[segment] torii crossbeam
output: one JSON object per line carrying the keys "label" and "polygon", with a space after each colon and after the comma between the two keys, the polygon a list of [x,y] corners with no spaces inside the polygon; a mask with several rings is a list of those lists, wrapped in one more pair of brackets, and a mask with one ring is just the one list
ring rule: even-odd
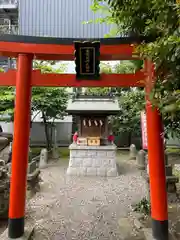
{"label": "torii crossbeam", "polygon": [[[150,175],[151,212],[153,227],[153,234],[156,240],[168,240],[168,225],[167,202],[166,183],[164,159],[164,151],[163,138],[161,137],[162,129],[162,124],[161,117],[157,108],[153,108],[149,98],[149,94],[153,86],[154,80],[154,67],[150,60],[145,60],[144,69],[132,74],[102,74],[98,80],[94,79],[89,80],[85,79],[77,80],[75,74],[62,74],[42,73],[36,70],[32,70],[32,63],[33,59],[46,60],[60,60],[67,61],[74,60],[74,41],[84,41],[87,39],[66,39],[39,37],[8,35],[2,35],[0,41],[0,56],[14,57],[18,59],[17,64],[17,70],[10,70],[5,73],[0,73],[0,86],[16,86],[16,102],[14,124],[14,134],[12,160],[12,169],[10,193],[9,214],[9,237],[15,239],[21,237],[24,233],[25,200],[26,192],[26,182],[28,159],[28,154],[30,123],[31,87],[35,86],[58,87],[134,87],[144,87],[146,92],[147,134],[148,132],[148,155]],[[128,38],[98,39],[88,39],[88,41],[100,41],[100,60],[120,60],[139,59],[139,57],[135,52],[135,46],[144,39]]]}

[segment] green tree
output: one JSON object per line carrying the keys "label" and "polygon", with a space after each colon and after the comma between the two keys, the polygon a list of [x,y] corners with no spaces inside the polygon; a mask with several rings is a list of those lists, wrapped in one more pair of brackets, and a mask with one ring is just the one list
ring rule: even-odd
{"label": "green tree", "polygon": [[[13,87],[0,87],[0,116],[0,120],[7,121],[11,121],[13,117],[14,109],[14,104],[15,92],[15,88]],[[0,69],[0,72],[3,72],[3,69]]]}
{"label": "green tree", "polygon": [[141,60],[122,60],[124,61],[120,61],[119,63],[115,65],[114,72],[117,73],[126,74],[130,73],[134,73],[141,69],[143,65],[143,61]]}
{"label": "green tree", "polygon": [[15,92],[14,88],[10,87],[0,87],[0,118],[1,120],[10,121],[13,119],[14,109],[14,101],[15,95],[14,90]]}
{"label": "green tree", "polygon": [[[46,144],[49,151],[52,147],[52,138],[54,123],[54,119],[62,119],[65,114],[66,107],[68,96],[66,88],[53,88],[37,87],[33,87],[32,90],[32,100],[31,109],[32,113],[35,112],[42,115],[42,121],[44,125],[45,134],[46,138]],[[14,112],[14,108],[15,88],[13,87],[0,87],[0,97],[1,101],[0,106],[0,119],[4,121],[13,121]],[[50,73],[54,72],[59,74],[64,72],[66,69],[66,65],[62,64],[53,68],[54,62],[38,61],[34,61],[33,66],[36,69],[40,69],[42,73]],[[0,69],[1,73],[4,70]]]}
{"label": "green tree", "polygon": [[[179,26],[180,22],[180,4],[174,2],[176,1],[149,0],[145,2],[140,0],[137,1],[133,0],[122,1],[124,0],[95,0],[92,9],[95,11],[102,9],[102,3],[106,3],[108,7],[112,22],[118,26],[118,32],[129,36],[134,35],[139,36],[143,35],[147,37],[150,42],[141,44],[138,50],[142,57],[148,57],[152,58],[156,65],[156,71],[158,80],[156,86],[154,96],[161,102],[160,107],[169,104],[169,100],[167,92],[175,91],[176,99],[179,97],[176,91],[179,87],[180,56],[180,30]],[[109,15],[104,17],[105,22],[109,20]],[[171,108],[168,109],[171,113]]]}
{"label": "green tree", "polygon": [[137,89],[133,88],[135,89],[131,89],[131,91],[123,91],[120,97],[118,98],[120,110],[118,114],[118,115],[111,117],[112,126],[115,133],[122,133],[124,132],[129,133],[129,137],[131,138],[131,133],[135,134],[135,135],[139,136],[141,132],[140,115],[141,112],[144,108],[145,103],[144,96],[144,91],[142,90]]}
{"label": "green tree", "polygon": [[111,90],[111,88],[107,87],[95,87],[91,88],[86,88],[85,90],[85,94],[89,95],[93,95],[98,96],[106,95],[110,94]]}
{"label": "green tree", "polygon": [[[93,88],[86,88],[85,90],[85,94],[90,94],[98,96],[103,95],[107,95],[111,93],[112,89],[111,87],[95,87]],[[101,62],[100,67],[100,73],[106,73],[104,74],[113,73],[113,69],[110,63]]]}
{"label": "green tree", "polygon": [[105,74],[113,73],[113,69],[110,63],[102,62],[100,64],[100,73],[107,73]]}
{"label": "green tree", "polygon": [[171,132],[178,132],[176,128],[176,123],[179,123],[180,118],[180,90],[179,92],[180,84],[180,24],[180,5],[178,2],[170,0],[165,1],[161,0],[149,0],[145,1],[139,0],[138,1],[132,0],[123,1],[123,0],[95,0],[92,8],[94,11],[98,11],[102,10],[102,6],[105,4],[108,9],[108,15],[103,18],[103,22],[110,21],[117,26],[117,34],[122,34],[128,36],[145,36],[148,42],[144,42],[136,49],[142,58],[151,58],[155,64],[156,74],[157,81],[151,95],[155,105],[159,107],[163,116],[165,124]]}
{"label": "green tree", "polygon": [[[62,119],[65,115],[66,106],[67,102],[68,96],[66,89],[67,88],[58,88],[50,87],[52,88],[41,87],[37,87],[32,89],[32,111],[35,112],[40,113],[42,117],[42,121],[44,125],[46,140],[47,149],[50,150],[52,149],[52,141],[54,122],[55,119]],[[51,64],[49,64],[46,62],[35,62],[33,66],[37,69],[41,69],[42,73],[47,73],[47,72],[51,73],[53,72],[57,73],[61,73],[65,71],[65,66],[61,64],[58,68],[54,68]]]}
{"label": "green tree", "polygon": [[[110,121],[112,125],[113,131],[116,135],[118,135],[122,133],[127,133],[129,137],[129,144],[131,144],[131,137],[132,133],[137,136],[140,136],[141,132],[140,114],[143,109],[144,111],[145,105],[145,101],[144,90],[142,90],[135,88],[131,88],[127,91],[121,90],[119,96],[117,96],[119,104],[120,109],[119,113],[115,116],[110,116]],[[107,88],[89,88],[87,92],[88,94],[92,94],[92,93],[97,96],[106,94],[110,94]]]}
{"label": "green tree", "polygon": [[[142,61],[119,61],[118,63],[113,66],[109,63],[101,63],[101,73],[119,73],[124,74],[133,73],[137,71],[141,66],[142,65]],[[115,92],[121,94],[121,91],[128,91],[132,89],[130,87],[124,88],[115,88],[107,87],[101,88],[103,87],[99,87],[97,88],[87,88],[85,92],[88,94],[103,95],[108,94],[112,94],[110,93]]]}
{"label": "green tree", "polygon": [[[93,94],[97,96],[102,95],[109,95],[115,93],[116,97],[118,97],[118,98],[120,109],[119,113],[115,116],[111,116],[110,120],[112,124],[114,133],[119,134],[123,133],[125,132],[129,134],[129,142],[130,144],[131,134],[132,132],[137,135],[139,135],[141,131],[140,126],[140,112],[144,109],[145,101],[144,94],[144,90],[141,90],[137,88],[87,88],[86,91],[87,94]],[[130,61],[122,61],[118,63],[113,67],[105,64],[103,67],[102,72],[109,73],[107,72],[116,73],[131,73],[136,71],[137,69],[137,65]],[[107,65],[107,70],[106,68]]]}
{"label": "green tree", "polygon": [[94,20],[91,19],[87,21],[83,21],[83,24],[101,23],[105,23],[112,26],[109,33],[105,34],[105,37],[113,37],[117,36],[119,31],[118,29],[118,25],[116,24],[115,23],[115,18],[113,17],[109,7],[107,4],[103,4],[106,2],[104,1],[95,1],[93,0],[93,4],[91,6],[91,10],[94,12],[100,12],[101,16],[102,17],[97,18]]}

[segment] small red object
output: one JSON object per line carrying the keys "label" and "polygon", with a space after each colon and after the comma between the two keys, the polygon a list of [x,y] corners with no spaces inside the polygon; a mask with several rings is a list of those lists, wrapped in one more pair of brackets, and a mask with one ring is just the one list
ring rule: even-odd
{"label": "small red object", "polygon": [[113,135],[109,135],[108,138],[109,143],[110,142],[114,142],[114,136]]}
{"label": "small red object", "polygon": [[73,142],[77,142],[78,137],[78,133],[76,131],[75,134],[73,136]]}

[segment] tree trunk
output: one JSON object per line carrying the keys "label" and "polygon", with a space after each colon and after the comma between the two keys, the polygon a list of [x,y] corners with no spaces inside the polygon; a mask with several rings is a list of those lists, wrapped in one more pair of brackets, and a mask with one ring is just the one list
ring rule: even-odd
{"label": "tree trunk", "polygon": [[129,147],[131,144],[131,138],[132,136],[130,131],[128,134],[128,141]]}
{"label": "tree trunk", "polygon": [[48,124],[46,120],[46,117],[43,111],[42,114],[43,120],[45,133],[46,141],[46,147],[48,151],[51,150],[51,145],[50,147],[51,143],[50,145],[49,130],[48,132],[49,129]]}
{"label": "tree trunk", "polygon": [[55,122],[51,123],[50,124],[50,144],[51,150],[53,147],[53,136],[54,124],[53,123]]}

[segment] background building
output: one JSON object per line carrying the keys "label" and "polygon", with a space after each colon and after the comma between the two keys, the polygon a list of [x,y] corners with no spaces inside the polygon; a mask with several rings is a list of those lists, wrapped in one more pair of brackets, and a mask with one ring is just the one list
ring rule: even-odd
{"label": "background building", "polygon": [[67,38],[97,38],[104,37],[104,34],[109,33],[110,27],[106,24],[83,24],[83,21],[94,20],[102,14],[95,14],[91,11],[90,7],[92,3],[92,0],[19,0],[19,33],[24,35],[41,36],[45,36]]}
{"label": "background building", "polygon": [[88,0],[84,1],[84,0],[41,0],[0,0],[0,13],[1,33],[9,33],[14,34],[18,33],[22,35],[42,36],[46,36],[66,38],[100,38],[105,36],[103,35],[109,33],[111,26],[104,23],[100,24],[83,24],[84,21],[94,20],[98,17],[102,17],[101,13],[96,14],[92,12],[90,8],[92,1]]}
{"label": "background building", "polygon": [[[0,0],[0,34],[17,34],[18,32],[18,20],[19,14],[18,1],[16,0]],[[0,68],[2,68],[6,70],[9,68],[13,67],[13,61],[10,60],[12,59],[8,59],[4,57],[0,57]]]}
{"label": "background building", "polygon": [[[88,24],[83,24],[84,21],[94,20],[97,18],[102,16],[102,13],[95,14],[90,8],[93,0],[0,0],[0,34],[4,33],[9,34],[15,34],[37,36],[44,36],[66,38],[102,38],[106,34],[110,32],[111,26],[104,23]],[[11,67],[15,67],[15,61],[6,58],[0,57],[0,68],[4,68],[6,70]],[[74,63],[68,63],[68,71],[74,71]]]}

